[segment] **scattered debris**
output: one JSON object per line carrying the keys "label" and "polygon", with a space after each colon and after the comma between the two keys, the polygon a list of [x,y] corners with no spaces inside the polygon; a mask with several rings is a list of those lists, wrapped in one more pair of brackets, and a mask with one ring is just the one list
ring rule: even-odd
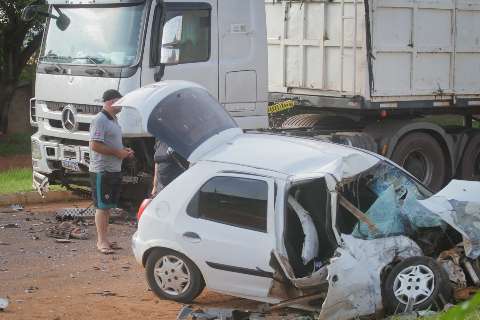
{"label": "scattered debris", "polygon": [[[64,208],[56,212],[55,219],[58,221],[82,221],[85,219],[93,219],[95,215],[95,208],[91,207],[86,208]],[[121,220],[123,217],[124,219],[128,216],[127,212],[119,208],[115,208],[117,209],[112,210],[111,214],[110,219],[114,221]]]}
{"label": "scattered debris", "polygon": [[72,222],[63,222],[59,224],[49,227],[46,231],[46,235],[53,238],[60,239],[68,239],[72,238],[76,239],[85,240],[89,237],[88,229],[80,227],[75,226]]}
{"label": "scattered debris", "polygon": [[0,241],[0,245],[7,246],[11,244],[6,242]]}
{"label": "scattered debris", "polygon": [[233,309],[210,308],[203,310],[195,310],[190,306],[184,306],[180,311],[177,316],[177,320],[185,320],[189,319],[202,320],[258,320],[265,319],[265,318],[262,314],[258,313],[253,313],[248,311],[244,311]]}
{"label": "scattered debris", "polygon": [[35,293],[39,288],[35,286],[32,286],[28,288],[26,290],[25,288],[25,293]]}
{"label": "scattered debris", "polygon": [[1,225],[0,224],[0,228],[4,229],[7,228],[19,228],[20,226],[16,223],[9,223]]}
{"label": "scattered debris", "polygon": [[56,242],[59,243],[71,243],[72,241],[68,239],[56,239]]}
{"label": "scattered debris", "polygon": [[122,296],[118,295],[115,293],[109,290],[105,290],[101,292],[99,292],[87,293],[90,295],[100,295],[106,297],[111,296],[120,297],[124,297],[126,296]]}
{"label": "scattered debris", "polygon": [[33,235],[31,236],[32,240],[38,240],[41,238],[37,237],[39,236]]}
{"label": "scattered debris", "polygon": [[24,210],[24,207],[20,204],[12,204],[10,207],[10,209],[16,212],[19,212]]}
{"label": "scattered debris", "polygon": [[5,298],[0,298],[0,311],[4,311],[8,306],[9,304],[9,300]]}

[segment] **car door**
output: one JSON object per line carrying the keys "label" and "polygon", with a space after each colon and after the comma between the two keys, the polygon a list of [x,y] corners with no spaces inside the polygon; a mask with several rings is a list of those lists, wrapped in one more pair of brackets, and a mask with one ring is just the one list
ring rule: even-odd
{"label": "car door", "polygon": [[243,174],[232,174],[222,173],[207,179],[185,208],[185,212],[179,216],[175,224],[178,241],[188,256],[197,263],[203,274],[208,287],[215,290],[239,296],[248,297],[266,298],[272,283],[273,270],[269,265],[271,254],[275,247],[274,212],[274,181],[269,178]]}

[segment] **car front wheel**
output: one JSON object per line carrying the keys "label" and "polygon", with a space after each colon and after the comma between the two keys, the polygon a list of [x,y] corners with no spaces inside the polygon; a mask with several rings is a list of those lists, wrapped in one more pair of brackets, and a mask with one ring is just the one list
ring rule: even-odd
{"label": "car front wheel", "polygon": [[427,257],[412,257],[404,260],[397,264],[386,277],[384,284],[384,301],[388,314],[395,314],[415,310],[433,309],[440,310],[445,302],[450,302],[452,290],[448,276],[444,270],[434,259]]}
{"label": "car front wheel", "polygon": [[205,285],[203,278],[200,272],[193,262],[185,256],[177,252],[169,250],[155,249],[148,257],[146,263],[146,276],[148,284],[154,293],[161,298],[172,300],[184,303],[190,303],[202,292]]}

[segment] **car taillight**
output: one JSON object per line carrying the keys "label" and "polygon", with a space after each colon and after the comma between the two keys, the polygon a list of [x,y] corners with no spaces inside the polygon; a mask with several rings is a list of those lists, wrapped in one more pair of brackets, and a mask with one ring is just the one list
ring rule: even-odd
{"label": "car taillight", "polygon": [[144,199],[139,208],[137,214],[137,221],[139,221],[143,213],[146,208],[150,203],[153,200],[151,199]]}

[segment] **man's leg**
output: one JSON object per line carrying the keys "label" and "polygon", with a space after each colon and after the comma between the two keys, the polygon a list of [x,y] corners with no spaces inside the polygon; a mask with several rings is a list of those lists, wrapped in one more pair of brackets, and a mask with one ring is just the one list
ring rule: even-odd
{"label": "man's leg", "polygon": [[108,229],[108,218],[110,211],[110,209],[97,209],[95,215],[95,220],[97,232],[97,245],[98,249],[110,248],[110,244],[108,241],[107,235]]}

